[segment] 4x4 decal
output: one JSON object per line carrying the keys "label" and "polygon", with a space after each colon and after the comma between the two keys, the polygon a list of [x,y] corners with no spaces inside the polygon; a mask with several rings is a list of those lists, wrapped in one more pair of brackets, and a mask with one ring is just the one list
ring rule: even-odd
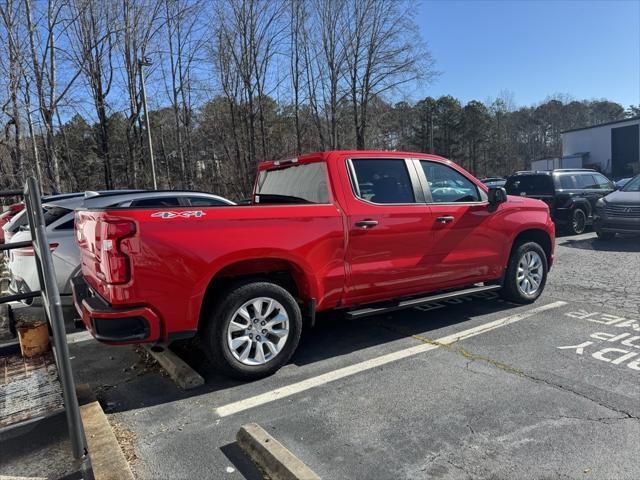
{"label": "4x4 decal", "polygon": [[155,217],[160,218],[167,219],[179,217],[184,218],[189,218],[194,217],[198,218],[207,215],[202,211],[198,210],[196,211],[184,211],[180,212],[168,211],[157,212],[152,214],[151,217]]}

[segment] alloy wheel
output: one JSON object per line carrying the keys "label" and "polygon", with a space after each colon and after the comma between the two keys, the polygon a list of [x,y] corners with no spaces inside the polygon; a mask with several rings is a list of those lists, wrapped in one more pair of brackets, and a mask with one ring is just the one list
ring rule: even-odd
{"label": "alloy wheel", "polygon": [[537,252],[530,250],[524,253],[520,259],[517,270],[517,283],[519,291],[528,296],[536,294],[540,287],[542,282],[544,272],[542,259]]}
{"label": "alloy wheel", "polygon": [[289,317],[284,307],[275,299],[267,297],[257,297],[246,302],[234,312],[227,328],[227,345],[234,358],[245,365],[253,366],[266,364],[272,360],[283,350],[289,335]]}
{"label": "alloy wheel", "polygon": [[586,225],[586,216],[583,210],[579,209],[575,209],[572,218],[572,223],[573,233],[580,234],[584,232]]}

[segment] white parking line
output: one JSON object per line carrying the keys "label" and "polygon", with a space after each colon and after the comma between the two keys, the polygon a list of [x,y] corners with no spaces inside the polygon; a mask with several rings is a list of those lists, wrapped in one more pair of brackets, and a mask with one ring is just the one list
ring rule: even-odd
{"label": "white parking line", "polygon": [[550,310],[566,305],[565,301],[557,301],[475,327],[450,335],[435,340],[433,344],[425,343],[419,345],[371,359],[273,390],[245,399],[234,402],[217,408],[216,412],[218,416],[225,417],[299,393],[315,387],[377,367],[435,349],[442,345],[449,345],[461,340],[475,336],[522,320],[542,312]]}

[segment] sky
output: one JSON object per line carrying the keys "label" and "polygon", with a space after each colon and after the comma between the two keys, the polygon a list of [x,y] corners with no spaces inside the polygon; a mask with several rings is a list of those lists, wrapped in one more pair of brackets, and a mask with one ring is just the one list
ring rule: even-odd
{"label": "sky", "polygon": [[605,98],[627,106],[640,104],[640,0],[604,1],[570,0],[566,1],[534,0],[473,1],[469,0],[422,0],[415,19],[441,73],[434,83],[422,86],[416,93],[419,98],[450,94],[465,103],[473,99],[484,101],[495,98],[504,90],[512,93],[516,106],[527,106],[539,103],[556,94],[568,95],[576,100]]}

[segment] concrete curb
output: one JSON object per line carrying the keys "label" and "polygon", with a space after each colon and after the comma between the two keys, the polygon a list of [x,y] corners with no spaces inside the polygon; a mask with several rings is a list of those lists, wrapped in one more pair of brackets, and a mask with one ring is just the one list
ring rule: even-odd
{"label": "concrete curb", "polygon": [[88,450],[95,480],[134,480],[134,476],[111,427],[108,420],[99,403],[95,398],[88,385],[84,384],[77,387],[77,392],[80,403],[80,411],[85,431]]}
{"label": "concrete curb", "polygon": [[205,384],[203,377],[201,376],[173,352],[166,347],[162,352],[154,352],[149,346],[144,346],[148,353],[166,370],[169,375],[182,389],[187,390],[199,387]]}
{"label": "concrete curb", "polygon": [[236,436],[237,443],[256,465],[269,475],[272,480],[320,480],[320,477],[261,427],[254,422],[241,427]]}

